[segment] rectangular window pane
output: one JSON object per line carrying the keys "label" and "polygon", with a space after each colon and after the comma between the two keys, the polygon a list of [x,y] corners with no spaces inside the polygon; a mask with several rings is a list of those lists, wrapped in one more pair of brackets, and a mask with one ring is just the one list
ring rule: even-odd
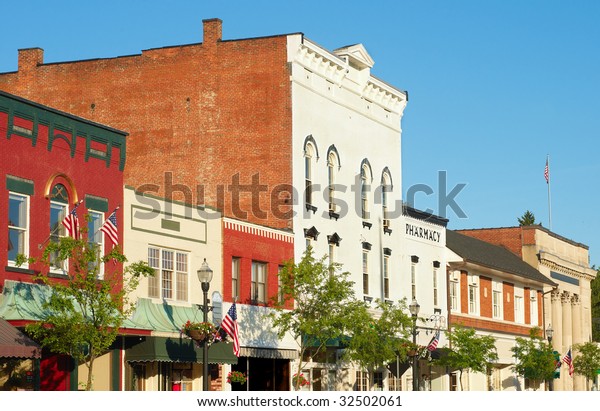
{"label": "rectangular window pane", "polygon": [[433,274],[433,301],[435,306],[438,306],[438,270],[435,268],[434,267]]}
{"label": "rectangular window pane", "polygon": [[148,263],[150,267],[154,268],[154,276],[148,277],[148,294],[150,298],[159,298],[159,285],[160,281],[159,250],[155,248],[148,248]]}
{"label": "rectangular window pane", "polygon": [[[59,242],[60,237],[64,237],[66,234],[66,230],[62,223],[67,213],[67,204],[51,202],[50,213],[50,241],[55,242]],[[53,269],[66,270],[66,262],[57,262],[57,253],[52,253],[50,256],[50,262]]]}
{"label": "rectangular window pane", "polygon": [[363,251],[362,255],[363,271],[363,293],[366,295],[370,294],[369,293],[369,284],[368,263],[368,252],[364,251]]}
{"label": "rectangular window pane", "polygon": [[173,287],[173,272],[171,271],[165,270],[163,269],[161,275],[162,273],[162,297],[166,299],[171,299],[173,294],[172,295]]}
{"label": "rectangular window pane", "polygon": [[389,298],[389,257],[385,256],[383,261],[384,281],[384,298]]}
{"label": "rectangular window pane", "polygon": [[8,227],[9,231],[8,242],[8,260],[15,261],[18,254],[27,254],[28,233],[27,210],[27,197],[25,196],[11,193],[9,195],[9,210]]}
{"label": "rectangular window pane", "polygon": [[266,263],[257,262],[253,262],[252,265],[251,283],[251,287],[252,299],[256,302],[266,302],[266,279],[267,267]]}
{"label": "rectangular window pane", "polygon": [[176,271],[177,269],[176,278],[177,283],[176,286],[176,299],[180,301],[188,301],[188,256],[186,253],[176,252]]}

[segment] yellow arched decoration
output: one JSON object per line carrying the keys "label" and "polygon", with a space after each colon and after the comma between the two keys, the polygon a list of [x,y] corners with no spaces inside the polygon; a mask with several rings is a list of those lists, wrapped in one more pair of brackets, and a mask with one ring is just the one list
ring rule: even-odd
{"label": "yellow arched decoration", "polygon": [[76,204],[80,202],[78,196],[77,191],[73,182],[68,176],[63,173],[55,173],[48,179],[45,186],[44,195],[47,200],[48,198],[49,200],[54,181],[59,177],[62,177],[66,182],[68,186],[72,204]]}

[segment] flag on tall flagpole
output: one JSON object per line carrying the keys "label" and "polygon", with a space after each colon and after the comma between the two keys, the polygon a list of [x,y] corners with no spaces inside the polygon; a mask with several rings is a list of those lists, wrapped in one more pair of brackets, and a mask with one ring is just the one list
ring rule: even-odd
{"label": "flag on tall flagpole", "polygon": [[79,222],[76,210],[81,203],[81,201],[76,204],[73,208],[62,221],[62,225],[66,228],[68,235],[77,240],[80,238]]}
{"label": "flag on tall flagpole", "polygon": [[105,233],[115,246],[119,244],[118,237],[118,232],[116,215],[117,207],[106,220],[102,226],[101,226],[100,230]]}
{"label": "flag on tall flagpole", "polygon": [[544,176],[547,183],[548,193],[548,211],[549,225],[549,229],[552,230],[551,201],[550,185],[549,180],[550,182],[549,163],[549,155],[547,155],[546,163],[544,171]]}
{"label": "flag on tall flagpole", "polygon": [[427,348],[428,351],[434,351],[437,347],[439,343],[440,335],[440,330],[437,330],[436,333],[428,345]]}
{"label": "flag on tall flagpole", "polygon": [[544,172],[544,176],[547,183],[548,185],[549,183],[549,167],[548,158],[547,158],[545,167]]}
{"label": "flag on tall flagpole", "polygon": [[569,375],[572,376],[574,372],[574,368],[572,354],[571,348],[570,347],[566,355],[562,358],[562,362],[568,365]]}
{"label": "flag on tall flagpole", "polygon": [[237,316],[236,303],[234,302],[228,311],[221,324],[221,328],[226,331],[227,334],[230,335],[233,341],[233,351],[237,358],[240,354],[239,331],[238,332]]}

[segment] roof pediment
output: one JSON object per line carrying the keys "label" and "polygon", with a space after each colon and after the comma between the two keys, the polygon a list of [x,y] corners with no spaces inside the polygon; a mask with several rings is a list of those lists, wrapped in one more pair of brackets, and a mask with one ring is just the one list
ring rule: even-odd
{"label": "roof pediment", "polygon": [[367,68],[372,68],[374,64],[374,61],[366,50],[362,44],[356,44],[336,49],[333,52],[335,55],[341,58],[346,58],[348,62],[351,66],[355,67],[360,70]]}

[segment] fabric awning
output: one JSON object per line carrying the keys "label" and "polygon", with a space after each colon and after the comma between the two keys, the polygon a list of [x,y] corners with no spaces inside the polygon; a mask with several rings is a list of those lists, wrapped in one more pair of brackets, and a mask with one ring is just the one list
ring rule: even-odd
{"label": "fabric awning", "polygon": [[298,350],[280,349],[268,349],[248,347],[240,347],[240,356],[247,357],[263,358],[274,359],[287,359],[294,360],[299,358]]}
{"label": "fabric awning", "polygon": [[[159,337],[149,336],[131,339],[131,346],[128,342],[125,354],[125,360],[131,362],[150,362],[154,361],[163,362],[188,362],[203,363],[203,349],[190,339],[182,337],[177,338],[173,337]],[[233,353],[233,344],[220,342],[210,345],[208,352],[208,362],[215,364],[237,364],[238,359]]]}
{"label": "fabric awning", "polygon": [[40,346],[20,331],[5,320],[0,318],[0,358],[41,358],[41,350]]}

